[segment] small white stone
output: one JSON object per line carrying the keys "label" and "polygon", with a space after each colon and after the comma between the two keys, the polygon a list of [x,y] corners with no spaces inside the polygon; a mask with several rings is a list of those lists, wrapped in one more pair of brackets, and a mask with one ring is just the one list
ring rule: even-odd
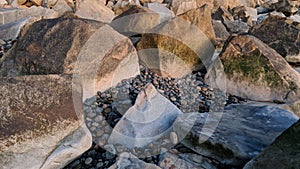
{"label": "small white stone", "polygon": [[174,145],[178,143],[178,137],[176,133],[175,132],[171,132],[170,135],[170,141],[173,143],[171,144],[175,144]]}
{"label": "small white stone", "polygon": [[92,163],[93,159],[89,157],[89,159],[88,157],[85,161],[85,164],[88,165]]}

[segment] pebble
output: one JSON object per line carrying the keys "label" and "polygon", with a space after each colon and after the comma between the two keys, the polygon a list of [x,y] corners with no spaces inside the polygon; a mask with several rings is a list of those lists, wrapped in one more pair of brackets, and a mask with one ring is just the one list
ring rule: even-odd
{"label": "pebble", "polygon": [[170,141],[173,142],[171,143],[175,145],[178,144],[178,137],[176,133],[175,132],[171,132],[170,135]]}
{"label": "pebble", "polygon": [[[113,145],[107,144],[107,141],[113,128],[123,116],[117,110],[121,108],[126,108],[126,105],[133,105],[137,96],[147,83],[153,83],[160,94],[167,98],[183,112],[204,112],[209,111],[211,103],[212,94],[212,90],[203,83],[204,74],[199,72],[193,75],[189,75],[185,77],[178,79],[161,77],[147,69],[141,67],[141,75],[137,76],[138,77],[123,80],[114,87],[102,92],[97,92],[97,95],[93,98],[94,102],[89,102],[84,104],[85,119],[88,127],[92,132],[93,140],[101,151],[100,152],[93,150],[94,152],[89,151],[83,155],[81,162],[75,161],[69,164],[77,163],[75,168],[109,168],[116,160],[116,153],[129,152],[140,157],[145,157],[144,161],[155,164],[158,164],[157,155],[149,159],[152,154],[160,154],[160,152],[164,152],[175,145],[178,146],[179,141],[176,133],[172,132],[165,137],[158,143],[151,143],[144,149],[137,148],[130,150],[120,145]],[[239,98],[232,96],[228,96],[228,104],[240,101]],[[93,163],[94,159],[98,162]],[[90,157],[91,161],[87,161]]]}
{"label": "pebble", "polygon": [[92,163],[93,159],[89,157],[89,159],[88,157],[85,161],[85,164],[88,165]]}

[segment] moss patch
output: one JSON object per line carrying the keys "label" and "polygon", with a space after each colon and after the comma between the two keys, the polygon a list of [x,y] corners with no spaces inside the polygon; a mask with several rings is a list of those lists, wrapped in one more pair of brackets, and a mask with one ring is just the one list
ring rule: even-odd
{"label": "moss patch", "polygon": [[283,85],[283,80],[276,72],[273,68],[268,59],[262,55],[258,49],[257,49],[249,53],[244,55],[240,55],[233,58],[227,59],[222,59],[222,62],[224,66],[224,70],[227,75],[227,76],[232,77],[235,73],[239,74],[238,80],[242,81],[247,80],[245,81],[250,81],[251,83],[256,84],[259,82],[267,83],[268,86],[273,87],[279,87]]}

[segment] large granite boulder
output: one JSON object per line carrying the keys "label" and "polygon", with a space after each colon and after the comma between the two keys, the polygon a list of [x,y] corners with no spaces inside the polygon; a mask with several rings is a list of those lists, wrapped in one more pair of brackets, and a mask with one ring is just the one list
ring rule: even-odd
{"label": "large granite boulder", "polygon": [[[224,49],[219,55],[222,65],[218,62],[209,69],[206,78],[206,82],[212,86],[222,89],[227,85],[227,92],[234,95],[253,100],[262,101],[270,101],[291,102],[299,100],[300,82],[300,74],[297,72],[275,51],[258,39],[249,35],[245,35],[241,36],[232,37],[224,47]],[[213,66],[219,67],[217,69]]]}
{"label": "large granite boulder", "polygon": [[211,41],[213,44],[215,40],[215,33],[212,25],[211,10],[208,6],[209,5],[204,5],[198,8],[194,9],[193,9],[182,14],[178,15],[178,17],[183,19],[198,27]]}
{"label": "large granite boulder", "polygon": [[73,96],[79,96],[81,95],[72,95],[71,77],[67,76],[49,75],[37,76],[7,77],[1,78],[0,87],[1,102],[0,115],[0,158],[1,168],[6,169],[23,169],[21,168],[36,169],[40,168],[47,169],[62,168],[72,160],[80,155],[85,151],[90,148],[92,141],[91,135],[85,126],[82,118],[77,114],[83,111],[80,109],[81,102],[78,102],[77,106],[79,109],[76,110],[73,103]]}
{"label": "large granite boulder", "polygon": [[[162,23],[149,32],[144,33],[137,46],[140,62],[143,65],[151,69],[156,71],[163,76],[178,77],[182,77],[195,70],[198,70],[209,65],[215,49],[208,36],[213,34],[211,31],[209,35],[204,34],[209,30],[214,31],[206,27],[199,27],[196,25],[211,25],[211,20],[203,18],[203,23],[201,18],[205,16],[203,8],[199,8],[189,12],[181,17],[188,19],[187,20],[177,17],[167,22]],[[190,16],[194,16],[197,18],[188,18]],[[200,15],[195,15],[201,13],[203,14]]]}
{"label": "large granite boulder", "polygon": [[42,20],[34,23],[22,31],[18,40],[14,46],[2,59],[1,70],[0,69],[1,76],[12,76],[42,74],[60,74],[64,73],[69,74],[73,73],[73,71],[77,57],[82,47],[92,34],[99,28],[105,24],[99,22],[74,18],[63,17],[63,18],[48,20]]}
{"label": "large granite boulder", "polygon": [[[274,141],[276,137],[298,120],[298,117],[288,111],[276,107],[268,106],[235,105],[234,105],[226,106],[221,118],[219,124],[215,130],[208,125],[204,125],[206,122],[211,123],[218,120],[218,116],[207,113],[201,114],[186,114],[178,118],[173,128],[180,138],[182,138],[181,133],[189,132],[181,143],[202,155],[215,159],[225,165],[241,166],[260,153],[265,148]],[[193,126],[191,130],[189,129]]]}
{"label": "large granite boulder", "polygon": [[288,129],[281,134],[275,141],[260,154],[249,162],[247,164],[243,169],[269,169],[280,168],[285,169],[300,168],[300,156],[299,158],[300,150],[300,144],[299,146],[300,138],[300,121],[299,121],[293,125]]}
{"label": "large granite boulder", "polygon": [[20,37],[14,47],[2,58],[0,76],[7,76],[53,74],[74,74],[74,81],[82,80],[83,94],[83,100],[92,96],[98,91],[107,89],[125,78],[132,77],[139,74],[138,59],[135,49],[130,40],[126,37],[120,34],[110,27],[100,22],[90,20],[67,17],[55,19],[38,21],[34,23],[22,32]]}
{"label": "large granite boulder", "polygon": [[178,115],[182,114],[182,112],[166,98],[157,92],[156,88],[151,84],[147,84],[143,90],[139,94],[134,104],[124,115],[114,128],[107,143],[118,145],[119,144],[131,149],[135,147],[144,148],[151,143],[155,144],[158,140],[162,138],[171,131],[173,123],[174,123]]}
{"label": "large granite boulder", "polygon": [[292,24],[293,21],[289,21],[287,18],[274,15],[271,15],[261,23],[253,28],[251,31],[251,35],[252,34],[256,37],[264,42],[274,49],[281,55],[288,58],[291,57],[300,57],[300,37],[299,39],[300,28],[296,26],[298,24]]}

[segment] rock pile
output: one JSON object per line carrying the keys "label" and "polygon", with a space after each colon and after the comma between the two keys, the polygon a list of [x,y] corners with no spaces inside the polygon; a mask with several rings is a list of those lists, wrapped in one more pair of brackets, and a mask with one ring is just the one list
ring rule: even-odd
{"label": "rock pile", "polygon": [[0,0],[0,95],[2,95],[0,113],[0,168],[38,168],[42,169],[61,168],[71,169],[76,168],[99,169],[106,168],[139,168],[168,169],[203,168],[207,169],[268,168],[284,167],[299,168],[297,138],[299,118],[300,80],[299,68],[300,60],[299,34],[300,26],[300,2],[292,0],[116,0]]}

